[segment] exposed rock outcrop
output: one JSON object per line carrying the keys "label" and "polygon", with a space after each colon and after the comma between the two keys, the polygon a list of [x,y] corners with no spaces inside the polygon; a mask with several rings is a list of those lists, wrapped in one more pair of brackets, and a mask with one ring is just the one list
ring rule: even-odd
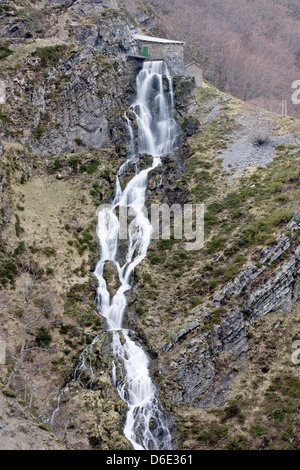
{"label": "exposed rock outcrop", "polygon": [[[297,235],[283,236],[277,239],[275,243],[263,249],[258,264],[249,266],[223,288],[215,294],[212,300],[198,312],[210,324],[209,331],[201,332],[199,320],[195,319],[179,332],[171,332],[170,337],[172,341],[163,347],[163,351],[167,353],[188,333],[197,329],[199,333],[189,342],[193,347],[185,349],[185,354],[183,359],[175,361],[176,366],[179,370],[176,377],[180,389],[175,398],[178,403],[182,401],[206,408],[213,406],[224,406],[227,392],[232,379],[237,373],[239,367],[243,367],[243,360],[248,349],[248,341],[247,337],[249,326],[256,319],[276,310],[280,310],[287,314],[291,311],[293,303],[300,300],[300,246],[297,242]],[[299,229],[300,219],[298,210],[287,227],[293,230]],[[227,357],[219,375],[216,370],[218,358]],[[281,263],[271,274],[270,267],[275,262]],[[239,305],[232,309],[228,306],[237,301]],[[222,315],[216,323],[215,314]],[[197,349],[197,360],[194,354]]]}

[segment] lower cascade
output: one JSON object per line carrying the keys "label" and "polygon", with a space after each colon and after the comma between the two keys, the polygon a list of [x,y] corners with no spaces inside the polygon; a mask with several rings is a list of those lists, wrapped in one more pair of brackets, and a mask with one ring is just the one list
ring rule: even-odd
{"label": "lower cascade", "polygon": [[[121,398],[128,406],[124,434],[135,450],[172,449],[171,436],[165,422],[164,416],[156,397],[156,390],[149,373],[149,360],[142,348],[132,338],[132,333],[123,327],[123,319],[126,306],[126,292],[131,288],[130,279],[135,267],[145,258],[151,239],[152,227],[143,210],[145,203],[148,173],[161,163],[161,156],[169,153],[174,149],[178,130],[173,114],[173,95],[172,80],[164,61],[147,61],[137,76],[136,83],[137,88],[135,102],[130,106],[138,125],[138,148],[136,152],[131,122],[126,116],[129,138],[129,158],[133,163],[137,158],[137,154],[147,153],[153,157],[151,166],[140,171],[136,168],[136,173],[122,191],[119,178],[126,167],[126,162],[120,167],[116,180],[116,188],[114,201],[110,207],[106,207],[99,211],[97,233],[100,245],[100,257],[94,273],[98,281],[97,297],[99,312],[106,320],[108,330],[112,332],[112,349],[113,353],[112,370],[112,378]],[[117,258],[118,239],[120,224],[115,211],[122,208],[129,210],[132,216],[128,229],[128,248],[122,266]],[[119,286],[114,296],[110,296],[104,276],[104,266],[107,261],[112,262],[117,268]],[[164,92],[164,79],[166,83],[168,92]]]}

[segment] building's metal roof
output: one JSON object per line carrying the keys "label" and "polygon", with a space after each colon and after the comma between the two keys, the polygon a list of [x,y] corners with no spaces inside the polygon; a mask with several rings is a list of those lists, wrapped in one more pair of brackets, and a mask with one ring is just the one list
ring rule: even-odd
{"label": "building's metal roof", "polygon": [[148,42],[164,43],[171,44],[184,45],[185,43],[181,41],[177,41],[168,39],[154,37],[135,34],[134,37],[137,40]]}
{"label": "building's metal roof", "polygon": [[186,68],[193,66],[195,66],[201,69],[202,71],[202,68],[200,64],[196,62],[190,62],[192,63],[188,63],[186,66]]}

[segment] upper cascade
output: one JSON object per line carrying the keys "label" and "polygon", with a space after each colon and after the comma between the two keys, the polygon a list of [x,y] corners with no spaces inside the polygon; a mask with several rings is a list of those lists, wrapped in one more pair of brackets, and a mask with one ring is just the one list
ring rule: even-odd
{"label": "upper cascade", "polygon": [[[174,100],[172,80],[167,67],[163,61],[147,61],[143,64],[143,68],[137,77],[137,94],[136,99],[132,106],[135,111],[139,128],[139,153],[147,153],[153,156],[161,156],[170,153],[173,149],[175,145],[178,132],[178,128],[174,118]],[[167,92],[163,89],[167,85]],[[164,83],[164,76],[166,81]]]}

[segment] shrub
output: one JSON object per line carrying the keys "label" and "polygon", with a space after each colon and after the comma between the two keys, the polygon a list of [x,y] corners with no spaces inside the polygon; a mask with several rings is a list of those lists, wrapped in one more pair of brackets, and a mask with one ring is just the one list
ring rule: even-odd
{"label": "shrub", "polygon": [[17,277],[17,268],[15,264],[12,260],[8,259],[1,262],[0,267],[0,280],[1,284],[5,287],[9,282],[12,286],[14,286],[15,280],[16,275]]}
{"label": "shrub", "polygon": [[218,202],[213,202],[207,207],[207,211],[212,214],[214,215],[223,211],[224,208],[222,203]]}
{"label": "shrub", "polygon": [[282,225],[285,223],[289,222],[295,211],[291,208],[282,208],[274,211],[273,212],[270,217],[270,223],[272,227],[277,227]]}
{"label": "shrub", "polygon": [[199,183],[193,188],[191,192],[195,196],[198,201],[202,201],[208,197],[213,191],[213,187],[209,186],[206,184]]}
{"label": "shrub", "polygon": [[80,162],[79,159],[75,158],[70,158],[68,161],[68,165],[72,168],[74,172],[76,172],[78,168]]}
{"label": "shrub", "polygon": [[276,196],[275,195],[274,201],[277,202],[284,202],[288,200],[288,196],[285,194],[280,194]]}
{"label": "shrub", "polygon": [[12,398],[16,398],[16,396],[14,392],[10,389],[6,387],[2,387],[2,390],[3,394],[7,396],[8,397]]}
{"label": "shrub", "polygon": [[143,276],[143,282],[145,283],[149,283],[149,285],[152,281],[152,278],[150,274],[149,273],[145,273]]}
{"label": "shrub", "polygon": [[165,255],[156,253],[150,253],[149,252],[148,257],[149,260],[152,265],[156,265],[164,263],[165,259]]}
{"label": "shrub", "polygon": [[224,408],[223,413],[222,422],[235,418],[239,418],[240,419],[242,415],[241,414],[241,410],[237,403],[236,403],[232,401]]}
{"label": "shrub", "polygon": [[170,239],[166,239],[168,240],[160,240],[157,242],[157,246],[158,250],[169,250],[172,246],[173,241]]}
{"label": "shrub", "polygon": [[59,333],[63,335],[67,334],[70,328],[70,325],[64,324],[63,324],[60,326]]}
{"label": "shrub", "polygon": [[254,424],[256,425],[252,425],[249,431],[249,432],[253,438],[258,437],[266,435],[268,432],[269,431],[260,424]]}
{"label": "shrub", "polygon": [[230,280],[236,275],[239,270],[239,266],[237,265],[232,265],[225,271],[224,276],[224,281],[226,281],[226,282]]}
{"label": "shrub", "polygon": [[48,257],[50,257],[54,255],[55,255],[56,252],[54,248],[52,247],[46,246],[48,247],[44,247],[41,251],[42,253]]}
{"label": "shrub", "polygon": [[35,139],[40,139],[43,134],[43,129],[41,125],[42,124],[38,124],[38,125],[33,131],[33,135]]}
{"label": "shrub", "polygon": [[2,13],[6,11],[9,11],[11,7],[8,5],[0,5],[0,13]]}
{"label": "shrub", "polygon": [[5,113],[4,114],[0,108],[0,120],[2,120],[4,122],[8,122],[8,117]]}
{"label": "shrub", "polygon": [[85,145],[81,138],[75,138],[75,140],[76,144],[81,146],[85,146]]}
{"label": "shrub", "polygon": [[23,241],[21,241],[17,247],[15,249],[12,256],[17,257],[21,255],[26,251],[25,246],[25,242]]}
{"label": "shrub", "polygon": [[281,191],[283,187],[283,183],[278,181],[270,183],[269,188],[268,186],[268,190],[272,193],[276,193],[281,192]]}
{"label": "shrub", "polygon": [[278,376],[273,379],[273,384],[269,387],[270,391],[272,386],[274,389],[286,396],[297,398],[299,397],[300,383],[300,378],[296,376],[290,376],[287,375],[283,376]]}
{"label": "shrub", "polygon": [[79,243],[82,245],[86,244],[92,241],[93,239],[93,235],[90,234],[89,229],[86,229],[83,233],[83,234],[82,238],[79,239]]}
{"label": "shrub", "polygon": [[92,162],[88,165],[87,166],[86,170],[88,174],[91,174],[95,172],[99,166],[99,161],[97,160],[92,160]]}
{"label": "shrub", "polygon": [[52,339],[52,337],[48,331],[43,327],[42,327],[40,328],[39,328],[36,334],[35,340],[38,346],[40,347],[49,345]]}
{"label": "shrub", "polygon": [[54,171],[59,170],[62,168],[62,164],[59,159],[60,158],[56,158],[54,161],[53,168]]}
{"label": "shrub", "polygon": [[221,251],[224,247],[226,240],[226,239],[221,237],[219,238],[214,238],[210,243],[208,249],[207,247],[207,252],[210,254],[212,254],[216,252]]}
{"label": "shrub", "polygon": [[16,221],[15,224],[15,229],[17,237],[20,237],[21,233],[25,232],[23,231],[25,230],[21,227],[20,218],[18,214],[15,214]]}
{"label": "shrub", "polygon": [[259,244],[263,244],[268,242],[272,240],[274,236],[274,229],[279,227],[288,222],[291,218],[294,212],[293,208],[279,208],[281,209],[276,209],[268,216],[263,217],[258,220],[254,223],[246,227],[241,233],[239,237],[238,243],[240,247],[246,247],[251,245],[255,243]]}
{"label": "shrub", "polygon": [[243,450],[248,448],[248,441],[246,437],[242,435],[237,435],[233,440],[229,442],[226,448],[228,450]]}
{"label": "shrub", "polygon": [[0,60],[4,60],[9,56],[14,53],[13,52],[12,50],[11,50],[7,47],[3,45],[0,45]]}

